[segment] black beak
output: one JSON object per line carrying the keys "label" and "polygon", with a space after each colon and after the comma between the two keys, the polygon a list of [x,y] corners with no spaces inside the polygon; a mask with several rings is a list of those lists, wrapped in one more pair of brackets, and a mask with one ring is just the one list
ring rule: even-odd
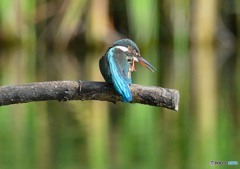
{"label": "black beak", "polygon": [[156,71],[156,68],[155,68],[148,62],[143,58],[139,56],[137,57],[136,58],[141,65],[147,68],[151,71],[153,72]]}

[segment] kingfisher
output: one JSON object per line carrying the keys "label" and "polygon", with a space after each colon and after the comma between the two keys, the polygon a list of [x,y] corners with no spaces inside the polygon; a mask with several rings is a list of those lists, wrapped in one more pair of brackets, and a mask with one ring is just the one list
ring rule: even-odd
{"label": "kingfisher", "polygon": [[157,70],[141,56],[140,51],[138,47],[132,40],[128,39],[121,39],[117,41],[113,43],[113,44],[101,58],[99,62],[99,67],[102,75],[106,82],[111,83],[112,83],[117,93],[121,95],[123,103],[124,102],[131,102],[132,100],[132,94],[129,86],[132,84],[131,72],[136,71],[135,66],[135,62],[139,62],[139,63],[153,72]]}

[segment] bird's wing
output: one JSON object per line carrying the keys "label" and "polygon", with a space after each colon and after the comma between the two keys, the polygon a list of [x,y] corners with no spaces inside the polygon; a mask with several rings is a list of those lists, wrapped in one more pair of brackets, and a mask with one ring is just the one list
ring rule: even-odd
{"label": "bird's wing", "polygon": [[102,75],[106,82],[111,83],[112,83],[111,73],[110,72],[109,63],[107,57],[108,52],[107,54],[106,52],[106,54],[102,56],[102,57],[99,61],[99,67]]}
{"label": "bird's wing", "polygon": [[131,84],[131,74],[127,72],[129,72],[129,64],[127,60],[127,57],[124,56],[124,52],[119,49],[117,49],[113,47],[107,52],[107,58],[109,65],[112,81],[113,84],[118,93],[121,95],[124,102],[130,102],[132,99],[132,94],[129,87],[129,84]]}

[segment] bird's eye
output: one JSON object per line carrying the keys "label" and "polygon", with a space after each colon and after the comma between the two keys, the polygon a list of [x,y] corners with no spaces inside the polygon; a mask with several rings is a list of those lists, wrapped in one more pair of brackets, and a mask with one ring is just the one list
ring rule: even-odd
{"label": "bird's eye", "polygon": [[134,55],[138,56],[139,54],[135,49],[133,52]]}

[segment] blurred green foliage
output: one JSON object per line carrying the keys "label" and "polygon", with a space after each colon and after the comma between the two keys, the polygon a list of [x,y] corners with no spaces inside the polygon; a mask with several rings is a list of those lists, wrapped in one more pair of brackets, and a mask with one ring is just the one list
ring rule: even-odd
{"label": "blurred green foliage", "polygon": [[137,43],[143,56],[158,69],[154,74],[137,65],[137,72],[133,72],[133,82],[145,85],[150,85],[174,88],[180,91],[180,97],[179,113],[164,109],[134,104],[128,104],[118,103],[114,105],[109,103],[93,101],[79,102],[41,102],[0,107],[0,169],[30,169],[34,168],[45,169],[61,168],[76,169],[106,169],[110,168],[119,169],[148,169],[167,168],[171,169],[184,168],[215,168],[209,164],[211,160],[220,161],[240,161],[240,129],[240,37],[240,4],[238,0],[209,1],[205,0],[188,1],[184,0],[131,0],[127,1],[117,0],[81,0],[77,1],[71,0],[58,1],[54,0],[25,0],[17,1],[1,0],[0,5],[0,85],[22,84],[37,81],[70,80],[84,80],[103,81],[98,66],[98,62],[100,58],[114,41],[121,38],[128,37]]}

